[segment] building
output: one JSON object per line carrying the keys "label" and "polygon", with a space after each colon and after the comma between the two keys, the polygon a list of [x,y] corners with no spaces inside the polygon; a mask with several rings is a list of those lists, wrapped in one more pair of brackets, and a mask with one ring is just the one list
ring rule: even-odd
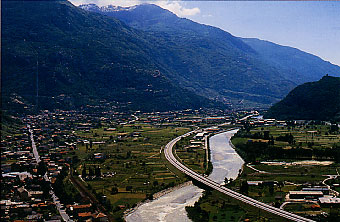
{"label": "building", "polygon": [[322,208],[323,207],[340,207],[340,198],[334,197],[320,197],[318,200]]}
{"label": "building", "polygon": [[329,195],[329,189],[326,187],[309,187],[307,188],[302,188],[302,191],[319,191],[323,192],[324,195]]}
{"label": "building", "polygon": [[257,186],[262,185],[263,181],[247,181],[248,185],[251,186]]}
{"label": "building", "polygon": [[320,191],[289,191],[289,198],[292,199],[316,199],[320,197],[323,197],[323,193]]}
{"label": "building", "polygon": [[195,137],[195,139],[200,139],[200,140],[204,138],[205,133],[203,132],[201,133],[197,133]]}

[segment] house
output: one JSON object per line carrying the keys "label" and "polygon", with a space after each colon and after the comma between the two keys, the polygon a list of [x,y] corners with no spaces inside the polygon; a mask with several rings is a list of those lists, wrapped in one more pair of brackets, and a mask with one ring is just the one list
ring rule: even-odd
{"label": "house", "polygon": [[94,213],[92,216],[94,221],[103,222],[109,221],[108,220],[108,219],[106,215],[102,213]]}
{"label": "house", "polygon": [[78,213],[78,218],[82,221],[84,221],[92,218],[92,213],[90,212],[86,212],[82,213]]}
{"label": "house", "polygon": [[31,197],[30,193],[23,187],[21,187],[17,189],[18,192],[21,200],[29,200]]}
{"label": "house", "polygon": [[91,210],[92,205],[90,204],[85,204],[81,205],[71,205],[67,206],[70,210],[74,212],[74,214],[88,212]]}
{"label": "house", "polygon": [[211,133],[217,132],[221,129],[216,128],[210,128],[205,130],[209,133]]}
{"label": "house", "polygon": [[116,131],[116,128],[104,128],[104,131]]}
{"label": "house", "polygon": [[43,196],[43,191],[29,191],[29,195],[32,197],[37,198],[42,198]]}
{"label": "house", "polygon": [[105,159],[105,154],[101,153],[94,153],[96,154],[92,154],[94,155],[94,159],[98,160]]}
{"label": "house", "polygon": [[1,170],[3,173],[7,173],[11,172],[11,165],[9,164],[1,164]]}

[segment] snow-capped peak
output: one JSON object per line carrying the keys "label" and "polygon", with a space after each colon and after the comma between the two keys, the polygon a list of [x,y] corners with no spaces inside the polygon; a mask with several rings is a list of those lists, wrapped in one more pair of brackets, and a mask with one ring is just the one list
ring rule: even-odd
{"label": "snow-capped peak", "polygon": [[106,6],[99,7],[95,4],[83,4],[85,5],[80,5],[79,7],[85,10],[90,11],[96,11],[109,12],[126,11],[134,10],[136,7],[137,6],[126,7],[110,5]]}

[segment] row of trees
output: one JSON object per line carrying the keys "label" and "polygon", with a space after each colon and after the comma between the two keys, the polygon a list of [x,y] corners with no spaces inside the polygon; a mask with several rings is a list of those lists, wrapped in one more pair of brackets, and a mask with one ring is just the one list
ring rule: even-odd
{"label": "row of trees", "polygon": [[82,177],[84,180],[87,176],[90,177],[101,177],[102,173],[101,175],[101,168],[99,166],[91,167],[91,165],[88,169],[88,175],[87,172],[85,164],[82,171]]}
{"label": "row of trees", "polygon": [[248,141],[247,143],[238,145],[236,148],[239,153],[246,162],[254,162],[258,159],[270,159],[277,158],[300,159],[309,159],[313,158],[320,159],[333,159],[337,162],[340,162],[340,147],[338,144],[334,144],[332,148],[323,148],[305,149],[300,146],[290,149],[283,149],[280,147],[274,145],[270,142],[256,142]]}
{"label": "row of trees", "polygon": [[74,202],[78,202],[82,199],[80,194],[76,189],[69,181],[69,180],[65,178],[68,176],[68,168],[64,166],[59,174],[56,178],[56,180],[54,184],[52,184],[54,190],[57,196],[58,196],[62,203],[68,204],[72,204]]}

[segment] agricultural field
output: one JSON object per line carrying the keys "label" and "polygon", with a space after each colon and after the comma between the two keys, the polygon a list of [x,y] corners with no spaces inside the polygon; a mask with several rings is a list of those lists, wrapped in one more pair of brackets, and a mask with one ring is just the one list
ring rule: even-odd
{"label": "agricultural field", "polygon": [[178,176],[168,164],[166,160],[161,156],[160,149],[173,138],[190,131],[190,128],[184,127],[164,127],[154,126],[150,124],[133,124],[131,125],[117,126],[114,128],[103,127],[86,131],[76,131],[75,135],[83,141],[76,152],[81,161],[76,167],[76,173],[81,175],[83,184],[93,193],[105,198],[109,201],[116,216],[120,215],[125,209],[132,207],[139,202],[147,198],[152,198],[152,194],[185,181],[185,177]]}
{"label": "agricultural field", "polygon": [[205,149],[204,140],[199,140],[194,138],[195,135],[191,135],[187,137],[182,139],[178,142],[176,143],[174,147],[175,149],[175,153],[180,160],[188,167],[196,172],[203,174],[206,172],[207,168],[207,150]]}
{"label": "agricultural field", "polygon": [[186,207],[188,214],[189,218],[195,221],[206,221],[221,222],[226,221],[231,222],[246,221],[252,221],[256,222],[265,221],[278,222],[282,221],[282,218],[246,204],[242,202],[236,200],[225,195],[221,195],[218,191],[205,190],[203,195],[198,202],[196,202],[194,206],[190,207]]}
{"label": "agricultural field", "polygon": [[[340,166],[337,156],[337,150],[340,145],[340,134],[338,130],[332,130],[331,126],[321,125],[303,125],[299,126],[281,126],[259,127],[252,129],[248,132],[241,132],[231,139],[237,150],[248,163],[244,166],[242,174],[235,181],[231,181],[227,186],[258,200],[280,207],[285,201],[289,192],[300,190],[304,187],[313,186],[321,186],[330,185],[333,190],[339,191],[339,187],[334,187],[338,180],[330,180],[330,175],[339,175]],[[304,202],[304,203],[285,204],[284,209],[303,215],[315,215],[322,217],[322,213],[335,215],[339,215],[339,210],[331,210],[325,207],[321,209],[315,202],[311,203]],[[247,185],[247,181],[266,181],[261,185]]]}

